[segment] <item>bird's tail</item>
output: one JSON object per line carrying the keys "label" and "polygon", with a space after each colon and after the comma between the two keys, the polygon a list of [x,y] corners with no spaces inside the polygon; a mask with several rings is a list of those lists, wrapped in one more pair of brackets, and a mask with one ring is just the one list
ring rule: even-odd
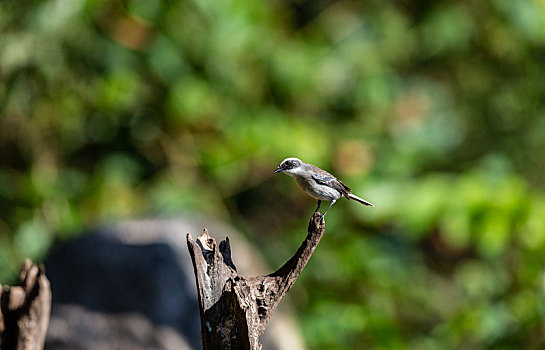
{"label": "bird's tail", "polygon": [[364,205],[373,207],[375,206],[371,203],[353,194],[349,193],[347,198],[350,199],[354,200]]}

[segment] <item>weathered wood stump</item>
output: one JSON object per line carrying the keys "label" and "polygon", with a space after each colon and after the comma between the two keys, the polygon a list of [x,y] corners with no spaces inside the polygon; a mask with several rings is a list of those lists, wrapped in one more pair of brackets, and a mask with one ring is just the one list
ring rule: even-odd
{"label": "weathered wood stump", "polygon": [[43,265],[38,266],[26,260],[20,275],[21,286],[0,286],[0,350],[39,350],[43,349],[46,334],[49,321],[51,305],[51,292],[49,282],[45,275],[44,269]]}
{"label": "weathered wood stump", "polygon": [[239,275],[231,258],[231,250],[228,238],[220,242],[219,247],[214,239],[210,237],[206,229],[195,241],[188,232],[187,236],[188,247],[193,263],[199,297],[203,350],[235,349],[245,349],[258,350],[262,349],[259,338],[264,332],[271,315],[284,295],[293,285],[306,265],[325,232],[325,223],[321,220],[320,213],[314,213],[309,223],[307,236],[295,254],[279,269],[274,273],[264,276],[247,277]]}

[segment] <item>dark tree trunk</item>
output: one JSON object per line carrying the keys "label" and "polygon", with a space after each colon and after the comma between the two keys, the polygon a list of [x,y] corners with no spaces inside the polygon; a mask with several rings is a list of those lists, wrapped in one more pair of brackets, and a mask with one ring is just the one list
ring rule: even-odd
{"label": "dark tree trunk", "polygon": [[189,233],[186,237],[195,272],[200,307],[203,349],[208,350],[231,349],[242,349],[261,350],[259,338],[263,333],[270,318],[283,296],[293,285],[313,253],[324,233],[325,225],[318,212],[314,214],[309,223],[307,236],[293,257],[275,272],[266,276],[246,277],[238,274],[231,258],[229,239],[220,242],[219,247],[214,239],[210,237],[207,230],[194,241]]}
{"label": "dark tree trunk", "polygon": [[20,275],[21,286],[7,287],[9,286],[0,287],[0,350],[39,350],[43,349],[49,320],[51,304],[51,292],[49,282],[45,275],[43,265],[39,266],[32,264],[30,260],[26,260]]}

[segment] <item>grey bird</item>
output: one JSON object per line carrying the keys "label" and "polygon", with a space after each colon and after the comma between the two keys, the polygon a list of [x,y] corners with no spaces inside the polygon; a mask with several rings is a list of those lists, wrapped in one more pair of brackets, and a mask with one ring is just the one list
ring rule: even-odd
{"label": "grey bird", "polygon": [[302,189],[309,195],[317,200],[318,205],[315,212],[319,210],[322,200],[326,200],[331,201],[330,205],[322,216],[323,219],[330,208],[339,198],[344,197],[350,200],[354,200],[364,205],[374,207],[373,204],[351,193],[351,189],[331,174],[311,164],[304,162],[297,158],[291,157],[284,159],[274,172],[275,173],[281,172],[294,178]]}

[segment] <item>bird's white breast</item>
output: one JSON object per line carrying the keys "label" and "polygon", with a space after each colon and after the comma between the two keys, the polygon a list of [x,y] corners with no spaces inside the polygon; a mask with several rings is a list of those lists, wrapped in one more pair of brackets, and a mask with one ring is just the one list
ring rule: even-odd
{"label": "bird's white breast", "polygon": [[331,187],[324,185],[319,184],[310,176],[306,174],[302,175],[300,173],[296,175],[292,175],[300,186],[307,194],[316,199],[329,201],[334,199],[338,199],[342,196],[337,190]]}

